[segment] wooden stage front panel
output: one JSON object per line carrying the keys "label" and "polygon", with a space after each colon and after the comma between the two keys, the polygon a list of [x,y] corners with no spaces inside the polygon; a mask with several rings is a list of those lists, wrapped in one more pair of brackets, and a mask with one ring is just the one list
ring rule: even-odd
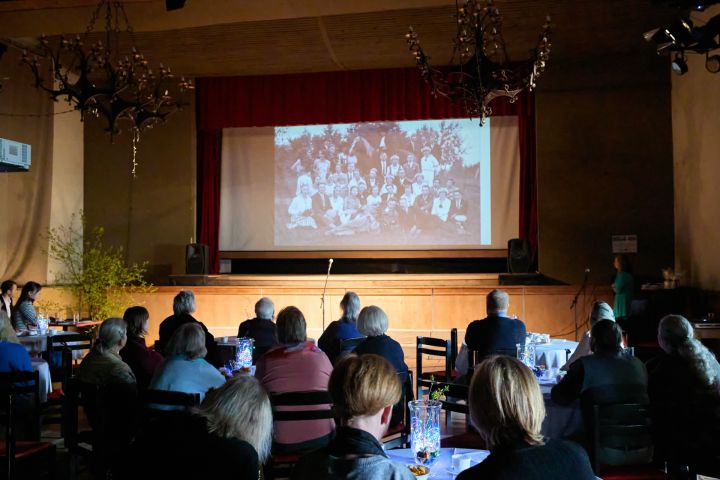
{"label": "wooden stage front panel", "polygon": [[[150,330],[147,341],[150,346],[157,338],[159,322],[172,313],[172,299],[182,288],[195,292],[198,310],[194,316],[204,323],[215,336],[236,336],[238,326],[243,320],[254,317],[254,304],[262,295],[274,300],[277,314],[283,307],[292,305],[301,309],[306,317],[309,337],[318,338],[326,324],[340,317],[339,302],[346,291],[354,291],[359,295],[363,306],[378,305],[388,314],[390,326],[388,334],[401,343],[409,366],[414,368],[416,337],[420,335],[449,338],[451,328],[458,328],[460,341],[464,338],[465,328],[470,321],[485,317],[485,296],[494,288],[501,288],[510,294],[509,315],[515,315],[526,323],[528,331],[547,333],[556,338],[574,339],[574,316],[570,306],[578,286],[498,286],[498,276],[482,274],[377,274],[373,275],[332,275],[327,286],[324,321],[321,300],[325,277],[321,275],[226,275],[209,277],[210,286],[174,287],[159,287],[152,293],[135,296],[138,303],[143,305],[150,311]],[[581,325],[585,324],[593,301],[597,299],[611,301],[612,293],[609,288],[588,286],[585,295],[581,295],[578,304],[578,315]]]}

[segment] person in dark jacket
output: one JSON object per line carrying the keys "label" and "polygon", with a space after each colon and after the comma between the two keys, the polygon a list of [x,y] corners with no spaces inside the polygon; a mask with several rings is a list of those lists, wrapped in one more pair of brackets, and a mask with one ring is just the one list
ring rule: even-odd
{"label": "person in dark jacket", "polygon": [[243,321],[240,325],[238,331],[238,337],[245,337],[254,339],[253,359],[253,363],[266,352],[273,347],[279,344],[277,332],[277,327],[273,320],[275,313],[274,303],[269,298],[263,297],[255,305],[255,318]]}
{"label": "person in dark jacket", "polygon": [[12,319],[13,304],[13,300],[15,293],[17,290],[17,283],[12,280],[4,280],[0,286],[0,308],[6,312],[8,318]]}
{"label": "person in dark jacket", "polygon": [[173,302],[173,308],[174,314],[166,319],[160,324],[159,331],[159,339],[157,345],[157,350],[163,353],[165,347],[176,330],[183,324],[192,322],[197,323],[201,326],[205,334],[207,354],[206,353],[205,360],[212,365],[218,368],[222,367],[223,364],[218,347],[213,336],[204,324],[195,319],[192,315],[196,311],[195,296],[191,291],[182,290],[176,295]]}
{"label": "person in dark jacket", "polygon": [[[409,369],[404,360],[404,353],[399,343],[386,334],[389,326],[388,317],[380,307],[374,306],[368,306],[361,310],[357,320],[358,330],[367,338],[358,345],[353,352],[359,355],[368,354],[375,354],[387,359],[395,369],[408,397],[406,400],[412,400],[412,386],[408,386],[408,373]],[[391,427],[393,427],[402,421],[405,406],[402,400],[394,406]]]}
{"label": "person in dark jacket", "polygon": [[[656,450],[656,458],[672,465],[693,465],[702,468],[706,462],[720,458],[720,448],[717,441],[720,436],[720,365],[712,352],[695,338],[692,325],[684,317],[677,315],[668,315],[661,320],[658,329],[658,341],[663,353],[647,362],[649,376],[648,385]],[[712,467],[717,470],[720,466],[716,464]]]}
{"label": "person in dark jacket", "polygon": [[323,350],[334,365],[341,355],[352,351],[352,348],[343,348],[343,341],[345,340],[364,337],[359,331],[356,324],[360,310],[360,300],[358,296],[355,292],[347,292],[343,297],[340,303],[340,307],[343,313],[340,319],[330,323],[319,339],[318,346]]}
{"label": "person in dark jacket", "polygon": [[478,361],[491,355],[500,354],[516,356],[517,344],[525,344],[526,328],[524,323],[518,319],[508,317],[509,297],[507,293],[496,288],[488,294],[486,301],[487,317],[482,320],[475,320],[468,325],[464,341],[456,359],[456,368],[460,375],[466,375],[470,366],[468,360],[469,350],[477,351]]}
{"label": "person in dark jacket", "polygon": [[544,440],[540,432],[545,415],[545,407],[543,397],[534,374],[518,360],[509,356],[499,355],[490,357],[477,366],[469,388],[469,409],[474,424],[491,453],[483,462],[459,474],[456,480],[516,480],[596,480],[588,456],[580,446],[564,440]]}
{"label": "person in dark jacket", "polygon": [[127,341],[124,347],[120,351],[120,355],[123,361],[128,364],[135,375],[137,384],[139,390],[146,390],[157,368],[164,360],[162,355],[147,347],[144,336],[148,333],[149,319],[149,313],[143,306],[134,306],[126,309],[123,318],[127,325]]}

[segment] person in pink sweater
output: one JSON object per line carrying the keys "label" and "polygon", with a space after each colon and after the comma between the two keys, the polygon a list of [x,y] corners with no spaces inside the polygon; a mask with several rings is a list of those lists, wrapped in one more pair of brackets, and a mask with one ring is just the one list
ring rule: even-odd
{"label": "person in pink sweater", "polygon": [[[255,375],[269,394],[305,391],[327,391],[329,378],[332,371],[332,365],[324,352],[307,339],[305,318],[298,308],[291,306],[285,308],[278,314],[276,323],[280,345],[266,352],[258,361]],[[274,422],[274,451],[288,453],[315,449],[327,445],[334,429],[334,421],[330,419],[291,422]],[[316,409],[324,409],[328,406],[318,405]],[[300,407],[305,411],[314,407]]]}

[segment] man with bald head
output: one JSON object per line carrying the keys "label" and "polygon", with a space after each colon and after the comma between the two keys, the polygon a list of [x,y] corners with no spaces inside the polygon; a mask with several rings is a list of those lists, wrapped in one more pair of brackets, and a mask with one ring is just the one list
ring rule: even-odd
{"label": "man with bald head", "polygon": [[507,293],[496,288],[488,294],[486,300],[487,318],[480,320],[475,320],[468,325],[464,341],[456,361],[456,368],[461,375],[465,375],[468,370],[468,351],[473,350],[477,352],[477,359],[481,360],[485,357],[495,354],[504,354],[515,356],[517,343],[525,344],[526,330],[525,324],[521,320],[508,317],[509,297]]}

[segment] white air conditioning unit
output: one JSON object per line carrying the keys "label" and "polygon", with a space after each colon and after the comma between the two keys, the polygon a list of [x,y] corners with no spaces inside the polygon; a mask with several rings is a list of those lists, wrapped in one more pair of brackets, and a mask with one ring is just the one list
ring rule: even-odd
{"label": "white air conditioning unit", "polygon": [[9,172],[28,171],[31,164],[31,145],[18,142],[6,139],[0,138],[0,172]]}

